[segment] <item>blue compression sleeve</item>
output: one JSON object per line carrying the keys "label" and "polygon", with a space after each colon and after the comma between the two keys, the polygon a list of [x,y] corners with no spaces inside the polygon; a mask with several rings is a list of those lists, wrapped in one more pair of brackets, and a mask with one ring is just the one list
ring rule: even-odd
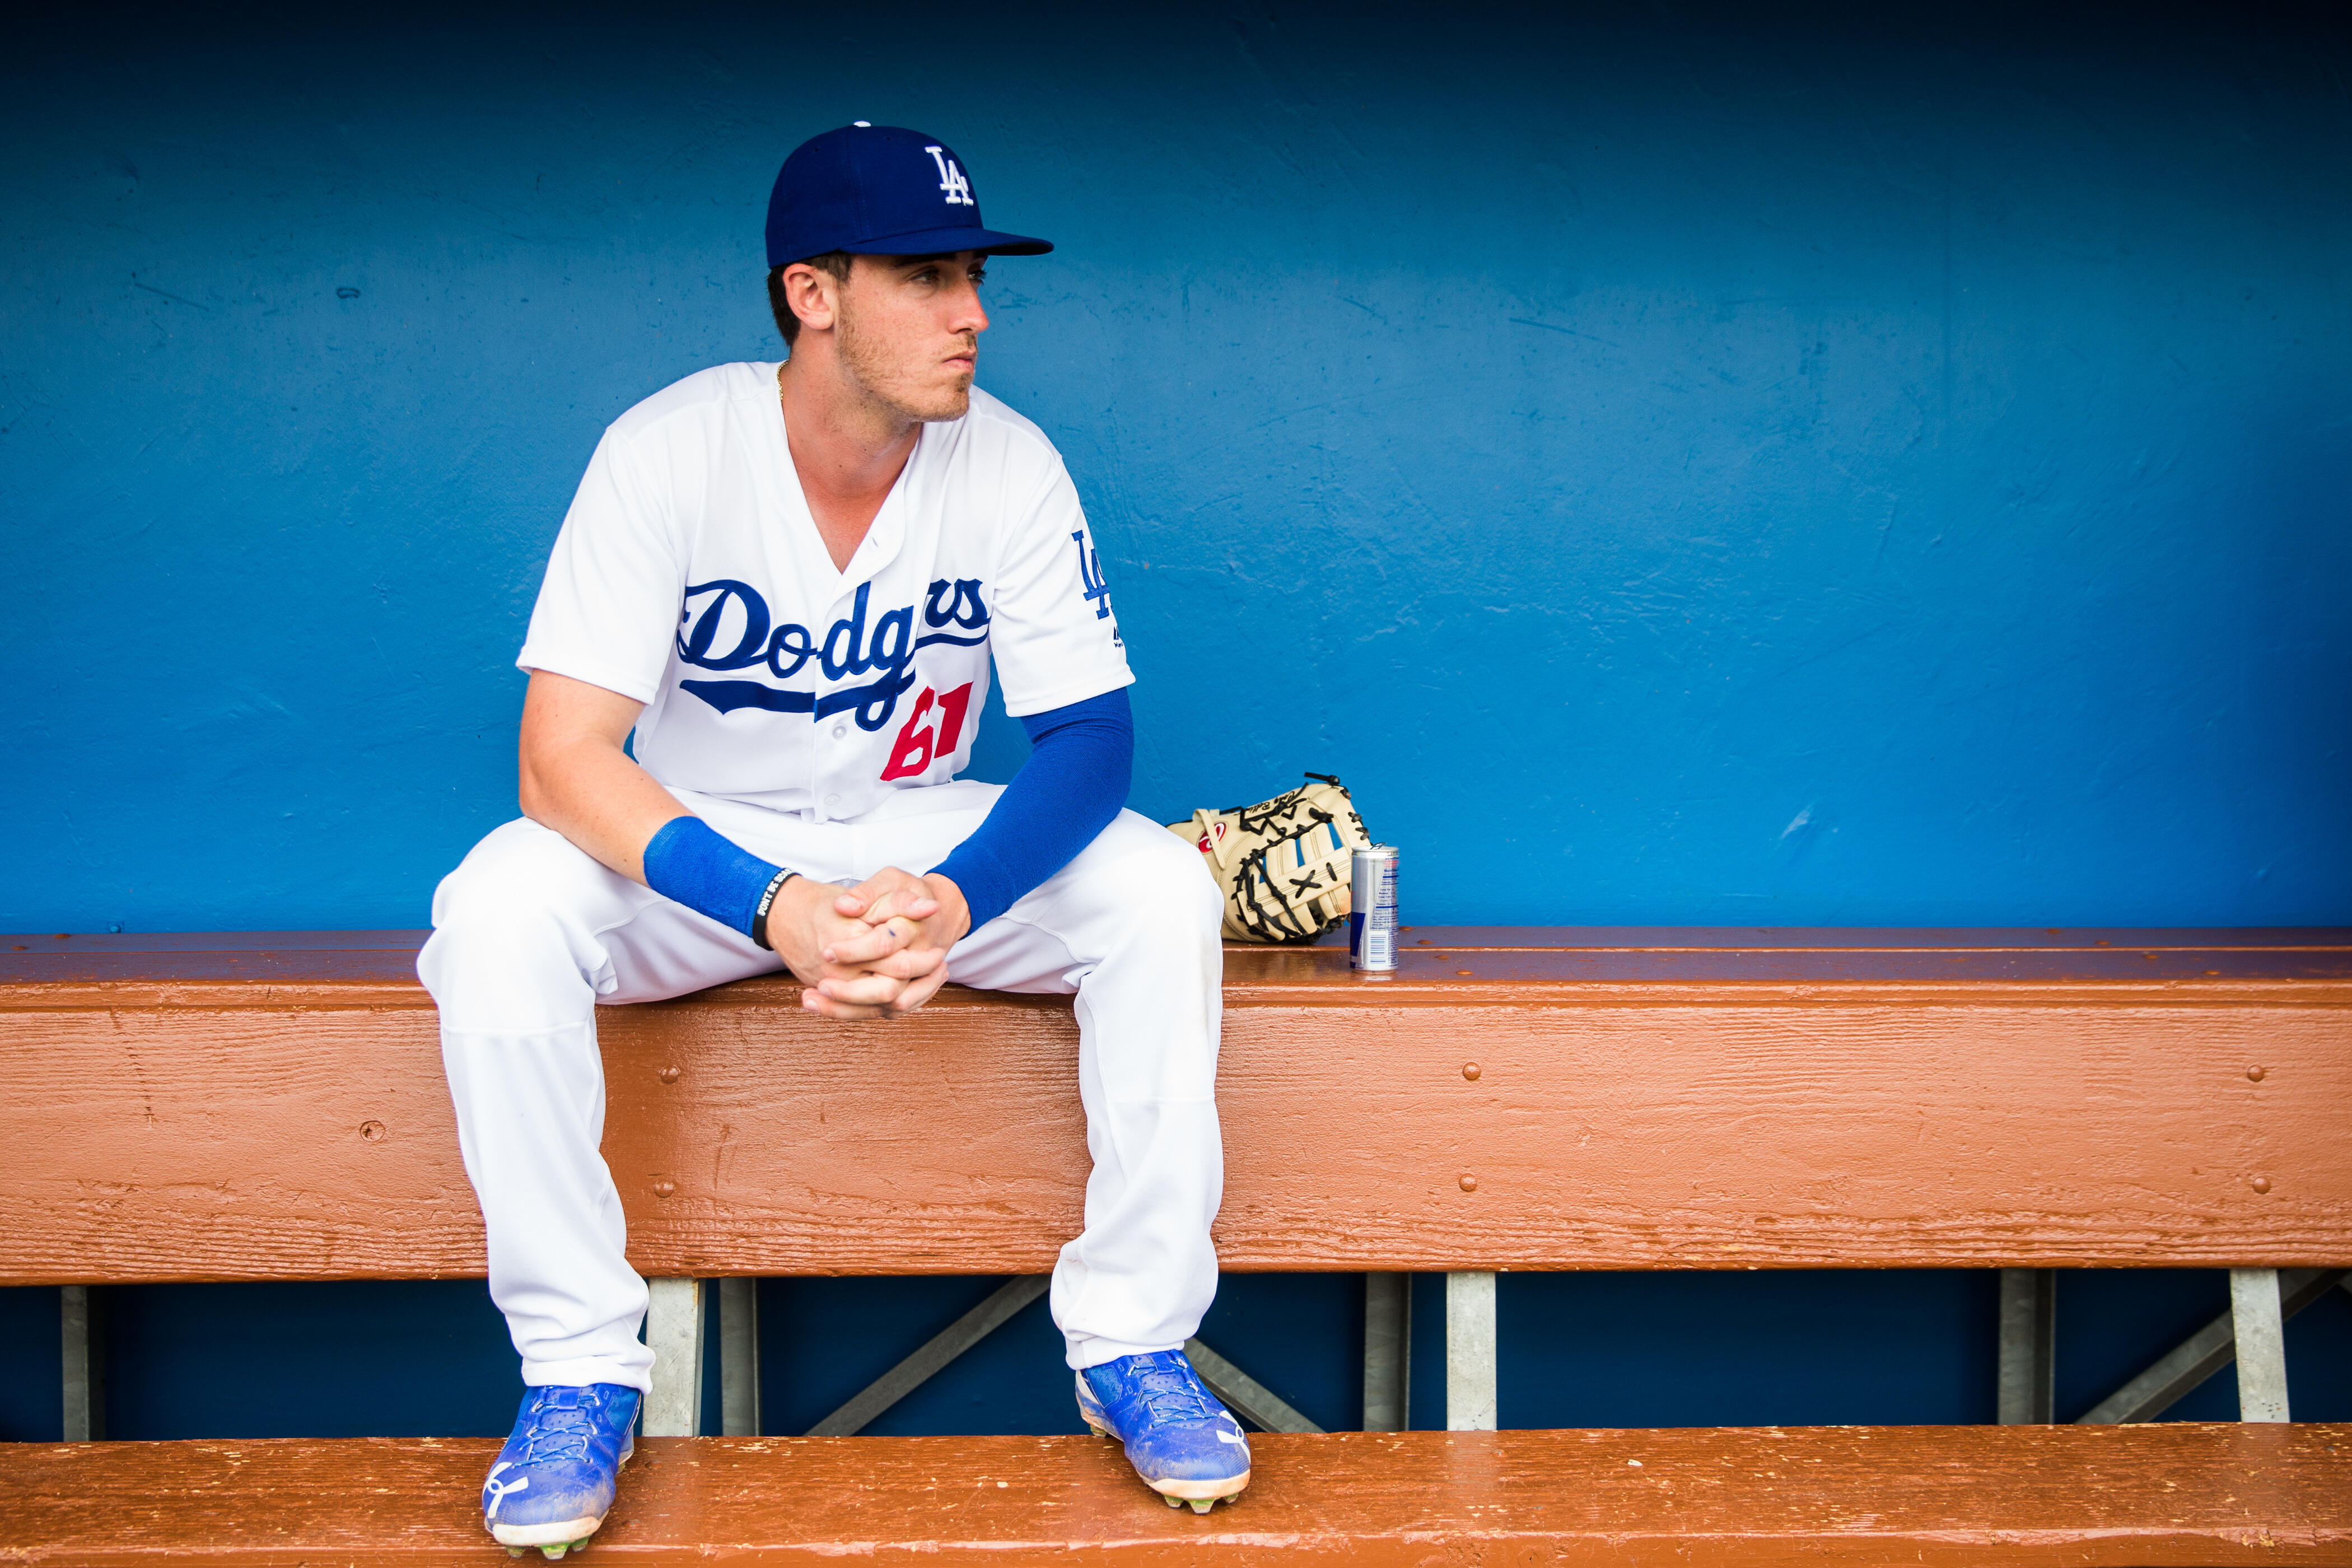
{"label": "blue compression sleeve", "polygon": [[992,920],[1076,858],[1119,813],[1129,789],[1133,756],[1133,725],[1129,698],[1123,689],[1021,720],[1034,749],[980,826],[933,869],[955,882],[968,900],[973,931]]}
{"label": "blue compression sleeve", "polygon": [[664,825],[648,842],[642,857],[647,887],[745,934],[763,947],[768,946],[759,928],[768,890],[782,873],[781,868],[744,851],[694,816],[681,816]]}

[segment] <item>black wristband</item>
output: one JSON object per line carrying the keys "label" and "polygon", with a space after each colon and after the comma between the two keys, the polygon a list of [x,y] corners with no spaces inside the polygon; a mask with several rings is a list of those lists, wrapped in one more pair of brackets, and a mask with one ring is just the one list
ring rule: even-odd
{"label": "black wristband", "polygon": [[765,932],[766,920],[782,889],[787,881],[800,874],[790,869],[780,870],[768,884],[756,903],[750,934],[755,944],[764,950],[773,951]]}

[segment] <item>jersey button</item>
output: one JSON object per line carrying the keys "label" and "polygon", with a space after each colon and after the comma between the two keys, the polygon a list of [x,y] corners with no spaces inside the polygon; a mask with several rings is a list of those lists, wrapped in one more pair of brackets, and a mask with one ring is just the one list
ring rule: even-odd
{"label": "jersey button", "polygon": [[834,738],[837,740],[845,737],[845,724],[836,724],[834,728],[832,733]]}
{"label": "jersey button", "polygon": [[841,798],[838,794],[828,794],[824,798],[824,805],[829,808],[838,807]]}

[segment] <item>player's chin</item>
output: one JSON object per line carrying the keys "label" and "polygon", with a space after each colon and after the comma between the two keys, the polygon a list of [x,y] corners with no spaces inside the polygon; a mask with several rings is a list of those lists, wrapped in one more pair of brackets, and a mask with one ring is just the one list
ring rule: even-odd
{"label": "player's chin", "polygon": [[922,417],[926,421],[950,421],[963,417],[969,411],[972,376],[969,371],[933,390],[927,399]]}

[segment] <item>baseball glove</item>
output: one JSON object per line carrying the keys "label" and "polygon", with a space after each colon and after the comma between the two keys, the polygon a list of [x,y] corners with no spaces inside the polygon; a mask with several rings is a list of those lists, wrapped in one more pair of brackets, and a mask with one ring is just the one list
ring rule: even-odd
{"label": "baseball glove", "polygon": [[1349,913],[1353,852],[1372,843],[1347,793],[1337,777],[1307,773],[1307,783],[1268,801],[1219,812],[1202,807],[1191,820],[1169,825],[1171,830],[1198,848],[1226,900],[1222,931],[1228,940],[1265,943],[1306,944],[1342,923]]}

